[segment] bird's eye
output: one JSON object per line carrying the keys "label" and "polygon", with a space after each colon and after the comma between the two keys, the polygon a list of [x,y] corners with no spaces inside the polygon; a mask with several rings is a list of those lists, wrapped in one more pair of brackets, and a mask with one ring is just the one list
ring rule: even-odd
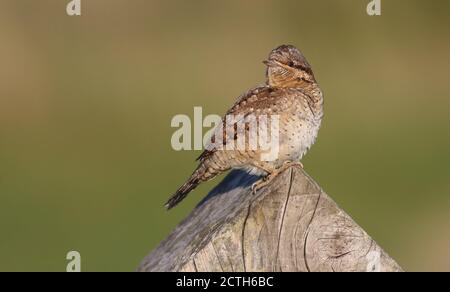
{"label": "bird's eye", "polygon": [[294,67],[294,65],[295,65],[293,61],[290,61],[288,64],[289,67]]}

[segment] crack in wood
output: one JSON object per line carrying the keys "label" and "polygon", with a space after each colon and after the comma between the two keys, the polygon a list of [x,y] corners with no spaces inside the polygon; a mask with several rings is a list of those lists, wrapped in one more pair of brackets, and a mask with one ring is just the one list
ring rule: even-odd
{"label": "crack in wood", "polygon": [[304,243],[303,242],[304,247],[303,249],[304,263],[307,270],[307,272],[311,272],[311,269],[310,269],[307,257],[307,242],[309,234],[309,230],[308,230],[305,236]]}
{"label": "crack in wood", "polygon": [[241,247],[243,266],[244,272],[246,271],[245,252],[245,230],[248,218],[249,218],[252,204],[252,202],[249,202],[249,203],[246,216],[245,217],[243,224],[241,236]]}
{"label": "crack in wood", "polygon": [[[321,271],[366,271],[368,259],[360,256],[374,250],[381,252],[380,267],[381,271],[402,271],[401,267],[391,258],[333,201],[303,169],[294,167],[289,174],[277,176],[266,189],[257,196],[249,196],[249,186],[255,181],[255,177],[240,171],[232,171],[212,193],[210,197],[200,205],[149,255],[142,262],[138,271],[210,271],[225,270],[263,271],[267,272],[275,270],[306,271],[312,272]],[[288,193],[276,191],[289,184]],[[339,244],[329,243],[325,240],[337,240]],[[328,259],[329,255],[335,255],[334,258]],[[211,243],[212,248],[207,245]]]}
{"label": "crack in wood", "polygon": [[211,242],[212,247],[215,255],[216,256],[220,266],[222,272],[225,272],[222,264],[221,259],[218,253],[217,252],[216,248],[214,244],[214,242]]}
{"label": "crack in wood", "polygon": [[289,185],[287,193],[286,198],[282,211],[282,215],[278,233],[277,249],[275,258],[276,262],[279,266],[281,273],[282,271],[282,267],[280,263],[279,262],[279,252],[281,237],[282,232],[283,228],[284,220],[289,200],[291,192],[292,185],[293,179],[294,174],[292,168],[290,170],[290,176]]}
{"label": "crack in wood", "polygon": [[315,207],[313,213],[309,222],[306,229],[306,233],[304,243],[304,260],[306,268],[308,272],[311,272],[311,270],[310,270],[307,258],[307,242],[310,230],[310,227],[312,223],[319,205],[319,204],[321,197],[321,193],[319,193]]}
{"label": "crack in wood", "polygon": [[197,267],[197,265],[194,257],[192,260],[193,267],[194,265],[195,272],[198,272],[199,271]]}

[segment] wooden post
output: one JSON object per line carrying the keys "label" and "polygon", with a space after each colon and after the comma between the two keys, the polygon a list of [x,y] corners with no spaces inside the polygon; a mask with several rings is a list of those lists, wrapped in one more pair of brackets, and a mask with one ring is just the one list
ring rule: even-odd
{"label": "wooden post", "polygon": [[258,178],[238,170],[232,171],[153,252],[146,256],[137,271],[309,271],[402,271],[401,267],[391,258],[342,210],[335,203],[303,169],[294,167],[279,175],[269,186],[260,190],[256,196],[251,193],[251,186]]}

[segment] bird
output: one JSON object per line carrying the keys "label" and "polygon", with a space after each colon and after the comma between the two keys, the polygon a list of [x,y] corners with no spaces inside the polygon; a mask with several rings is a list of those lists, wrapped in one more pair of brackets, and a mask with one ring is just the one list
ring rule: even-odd
{"label": "bird", "polygon": [[[265,82],[252,88],[237,98],[234,104],[226,113],[222,120],[222,124],[218,125],[205,149],[197,159],[199,165],[188,179],[168,200],[165,205],[168,210],[174,207],[202,182],[206,182],[231,169],[242,169],[252,174],[262,176],[259,180],[252,185],[252,192],[255,194],[270,183],[276,176],[288,168],[294,166],[304,167],[300,161],[305,154],[316,141],[323,117],[323,94],[317,82],[311,67],[303,54],[294,45],[281,45],[271,51],[267,59],[263,61],[266,68]],[[257,119],[264,116],[277,117],[278,125],[275,135],[278,141],[277,156],[273,159],[263,159],[264,150],[249,147],[249,139],[245,139],[245,148],[227,147],[237,141],[239,135],[249,138],[252,134],[247,124],[237,130],[237,122],[231,125],[226,123],[226,117],[230,115],[244,117],[253,116]],[[223,138],[219,141],[215,144],[217,136]]]}

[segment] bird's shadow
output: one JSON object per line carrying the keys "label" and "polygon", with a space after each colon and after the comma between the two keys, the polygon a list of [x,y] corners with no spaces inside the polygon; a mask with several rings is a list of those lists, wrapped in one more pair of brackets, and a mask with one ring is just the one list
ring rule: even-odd
{"label": "bird's shadow", "polygon": [[232,191],[235,189],[239,188],[243,189],[252,187],[250,186],[262,177],[262,176],[251,174],[243,170],[237,169],[231,171],[217,186],[212,189],[209,193],[197,206],[197,208],[202,206],[204,204],[209,200],[215,197],[223,195]]}

